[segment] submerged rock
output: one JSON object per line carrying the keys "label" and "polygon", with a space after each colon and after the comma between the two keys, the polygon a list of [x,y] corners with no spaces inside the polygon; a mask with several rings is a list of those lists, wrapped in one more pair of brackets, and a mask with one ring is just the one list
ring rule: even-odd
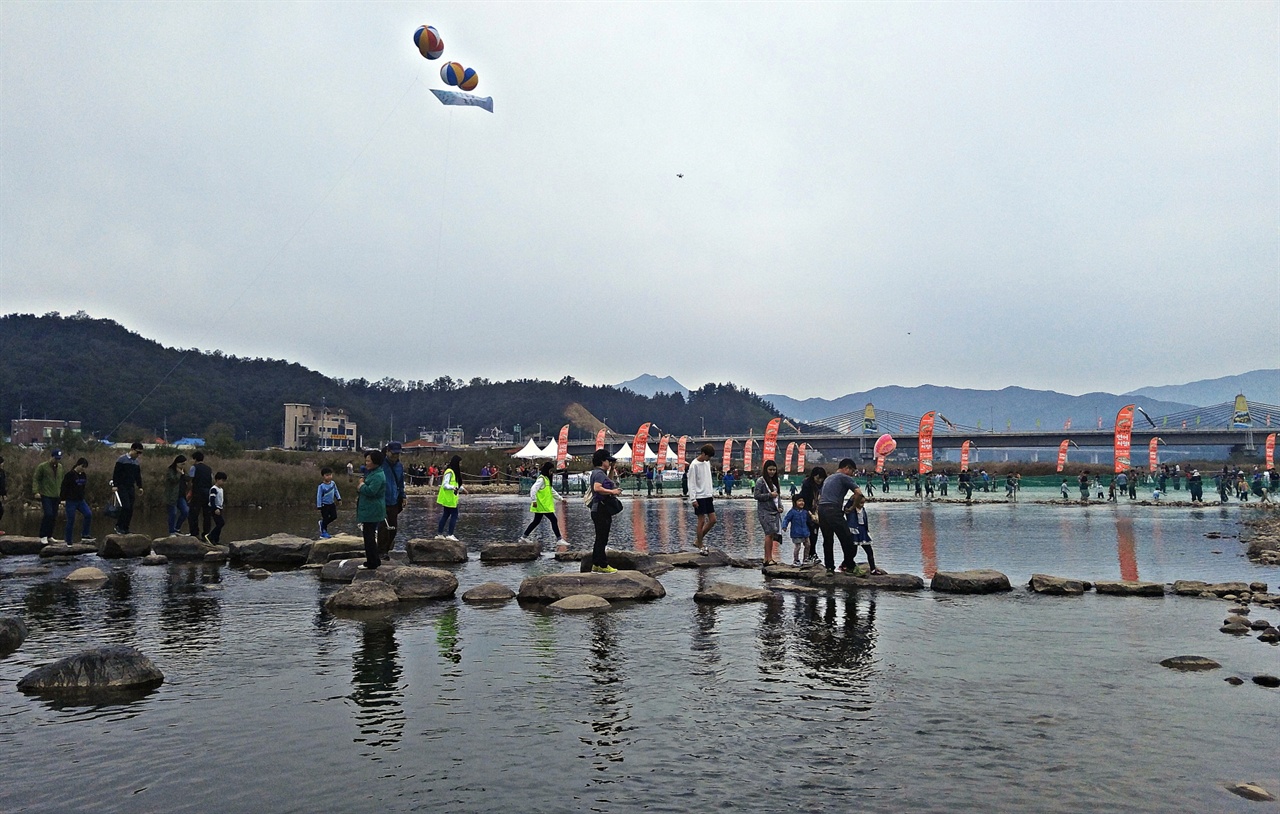
{"label": "submerged rock", "polygon": [[1051,595],[1083,595],[1086,589],[1084,581],[1041,574],[1033,574],[1029,584],[1030,591]]}
{"label": "submerged rock", "polygon": [[720,604],[741,603],[766,600],[772,597],[773,593],[767,589],[750,587],[737,584],[721,582],[715,582],[694,594],[694,602],[706,604]]}
{"label": "submerged rock", "polygon": [[537,560],[541,555],[541,546],[538,542],[526,543],[511,542],[513,543],[492,543],[483,545],[479,559],[483,562],[519,562]]}
{"label": "submerged rock", "polygon": [[1013,590],[1008,577],[1002,573],[991,569],[974,569],[957,572],[937,572],[932,579],[930,588],[934,591],[952,593],[981,594]]}
{"label": "submerged rock", "polygon": [[84,583],[103,581],[107,580],[107,574],[100,569],[91,566],[76,569],[64,577],[64,581]]}
{"label": "submerged rock", "polygon": [[253,540],[234,541],[229,543],[231,559],[252,564],[270,564],[288,566],[301,566],[307,563],[314,541],[283,533],[277,533],[264,538]]}
{"label": "submerged rock", "polygon": [[493,602],[508,601],[516,596],[515,592],[505,585],[490,581],[476,586],[463,593],[462,600],[468,602]]}
{"label": "submerged rock", "polygon": [[574,612],[598,610],[610,607],[610,603],[607,599],[591,594],[576,594],[564,598],[550,604],[550,609],[566,612]]}
{"label": "submerged rock", "polygon": [[1161,666],[1171,669],[1186,671],[1199,671],[1217,669],[1221,667],[1220,663],[1206,657],[1194,655],[1183,655],[1165,659],[1160,662]]}
{"label": "submerged rock", "polygon": [[135,648],[122,645],[115,645],[88,650],[60,660],[30,672],[18,682],[18,689],[25,692],[77,691],[146,688],[157,686],[164,681],[164,675],[148,658]]}
{"label": "submerged rock", "polygon": [[28,555],[37,554],[46,546],[39,538],[14,535],[0,536],[0,554],[9,555]]}
{"label": "submerged rock", "polygon": [[391,608],[399,603],[399,599],[394,589],[386,583],[376,580],[366,580],[346,586],[338,590],[325,601],[326,607],[331,609],[364,610]]}
{"label": "submerged rock", "polygon": [[1094,583],[1094,589],[1099,594],[1150,597],[1163,597],[1165,593],[1165,586],[1161,583],[1127,580],[1117,581],[1098,581]]}
{"label": "submerged rock", "polygon": [[619,571],[613,574],[575,573],[552,574],[530,577],[522,582],[518,594],[519,600],[530,602],[552,602],[577,594],[590,594],[610,600],[648,600],[660,598],[666,595],[664,587],[655,579],[636,571]]}
{"label": "submerged rock", "polygon": [[28,630],[23,620],[16,617],[6,616],[0,616],[0,654],[6,654],[15,650],[24,642],[28,634]]}
{"label": "submerged rock", "polygon": [[251,579],[260,580],[269,578],[271,576],[271,572],[265,569],[257,568],[248,570],[247,577]]}
{"label": "submerged rock", "polygon": [[459,541],[420,538],[409,540],[406,544],[406,549],[410,563],[459,563],[468,561],[468,554],[465,544]]}
{"label": "submerged rock", "polygon": [[148,566],[155,566],[166,565],[168,562],[168,558],[164,555],[152,553],[142,558],[141,565]]}
{"label": "submerged rock", "polygon": [[144,534],[108,534],[102,539],[97,548],[98,556],[105,559],[138,558],[147,556],[151,552],[152,540]]}

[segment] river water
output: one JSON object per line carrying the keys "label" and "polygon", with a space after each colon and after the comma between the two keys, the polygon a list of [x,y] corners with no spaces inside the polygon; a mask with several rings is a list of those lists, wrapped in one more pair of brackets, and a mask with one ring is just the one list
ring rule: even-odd
{"label": "river water", "polygon": [[[1222,784],[1253,779],[1280,792],[1280,692],[1222,678],[1280,672],[1280,649],[1218,632],[1227,604],[1190,598],[1042,597],[1024,592],[978,596],[833,591],[818,595],[780,594],[768,603],[704,608],[690,598],[707,581],[763,584],[759,572],[737,569],[677,570],[662,576],[668,597],[587,616],[562,616],[516,603],[481,608],[454,601],[406,605],[388,614],[335,618],[321,604],[337,586],[320,583],[313,571],[287,571],[260,582],[227,565],[149,567],[89,557],[44,574],[12,575],[38,563],[35,557],[0,557],[0,614],[21,614],[32,631],[25,645],[0,661],[0,811],[465,812],[858,810],[863,811],[1255,811],[1268,807],[1229,795]],[[1196,579],[1280,582],[1280,570],[1249,563],[1238,540],[1238,509],[1024,504],[871,504],[871,529],[881,567],[915,574],[991,566],[1021,584],[1035,571],[1082,578]],[[25,696],[14,685],[30,668],[102,642],[135,644],[167,674],[163,687],[132,703],[77,707]],[[615,523],[614,545],[663,552],[688,547],[694,517],[680,502],[633,500]],[[475,498],[465,500],[457,534],[476,552],[484,542],[514,539],[528,519],[525,498]],[[762,540],[751,501],[722,501],[711,544],[742,556],[760,556]],[[227,537],[312,529],[312,513],[229,512]],[[566,568],[552,560],[492,567],[473,560],[455,568],[462,590],[492,579],[516,588],[525,576]],[[416,497],[402,516],[402,537],[434,533],[435,509]],[[1190,652],[1217,659],[1223,670],[1179,674],[1158,666],[1161,659]],[[111,575],[101,588],[68,588],[59,577],[82,564],[97,564]],[[576,500],[567,507],[566,534],[574,545],[589,544],[590,520]]]}

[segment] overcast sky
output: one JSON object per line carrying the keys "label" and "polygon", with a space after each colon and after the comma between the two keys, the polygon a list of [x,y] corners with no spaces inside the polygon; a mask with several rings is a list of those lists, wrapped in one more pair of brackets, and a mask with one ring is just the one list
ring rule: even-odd
{"label": "overcast sky", "polygon": [[[169,345],[293,360],[336,377],[562,378],[609,384],[647,372],[693,385],[733,380],[760,392],[829,397],[888,384],[1121,391],[1280,366],[1278,3],[580,3],[5,3],[0,4],[0,312],[88,311]],[[441,106],[430,93],[447,59],[475,68],[496,112]],[[423,60],[411,39],[421,23],[436,25],[445,40],[444,60]]]}

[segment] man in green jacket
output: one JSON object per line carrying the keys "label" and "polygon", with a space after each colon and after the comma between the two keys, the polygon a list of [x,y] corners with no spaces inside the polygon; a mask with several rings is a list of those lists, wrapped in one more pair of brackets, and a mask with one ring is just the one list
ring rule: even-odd
{"label": "man in green jacket", "polygon": [[40,501],[43,514],[38,534],[43,544],[47,545],[51,543],[51,538],[60,502],[59,498],[63,473],[60,466],[61,450],[57,448],[50,450],[50,459],[36,466],[33,477],[33,490],[35,498]]}

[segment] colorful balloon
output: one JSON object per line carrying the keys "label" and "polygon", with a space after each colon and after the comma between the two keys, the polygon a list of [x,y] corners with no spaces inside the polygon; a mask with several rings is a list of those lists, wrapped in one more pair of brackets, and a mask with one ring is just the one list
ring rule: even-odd
{"label": "colorful balloon", "polygon": [[897,445],[895,439],[890,435],[886,433],[879,437],[874,448],[874,454],[879,457],[886,457],[894,451]]}
{"label": "colorful balloon", "polygon": [[454,86],[458,86],[463,78],[465,71],[464,67],[460,63],[454,62],[450,62],[443,65],[440,71],[440,75],[442,79],[447,85]]}
{"label": "colorful balloon", "polygon": [[474,90],[478,84],[478,76],[474,70],[470,68],[466,68],[463,73],[462,77],[458,83],[458,86],[461,90],[468,91]]}
{"label": "colorful balloon", "polygon": [[414,41],[422,56],[427,59],[432,60],[439,58],[443,54],[444,45],[438,31],[432,26],[422,25],[414,32]]}

